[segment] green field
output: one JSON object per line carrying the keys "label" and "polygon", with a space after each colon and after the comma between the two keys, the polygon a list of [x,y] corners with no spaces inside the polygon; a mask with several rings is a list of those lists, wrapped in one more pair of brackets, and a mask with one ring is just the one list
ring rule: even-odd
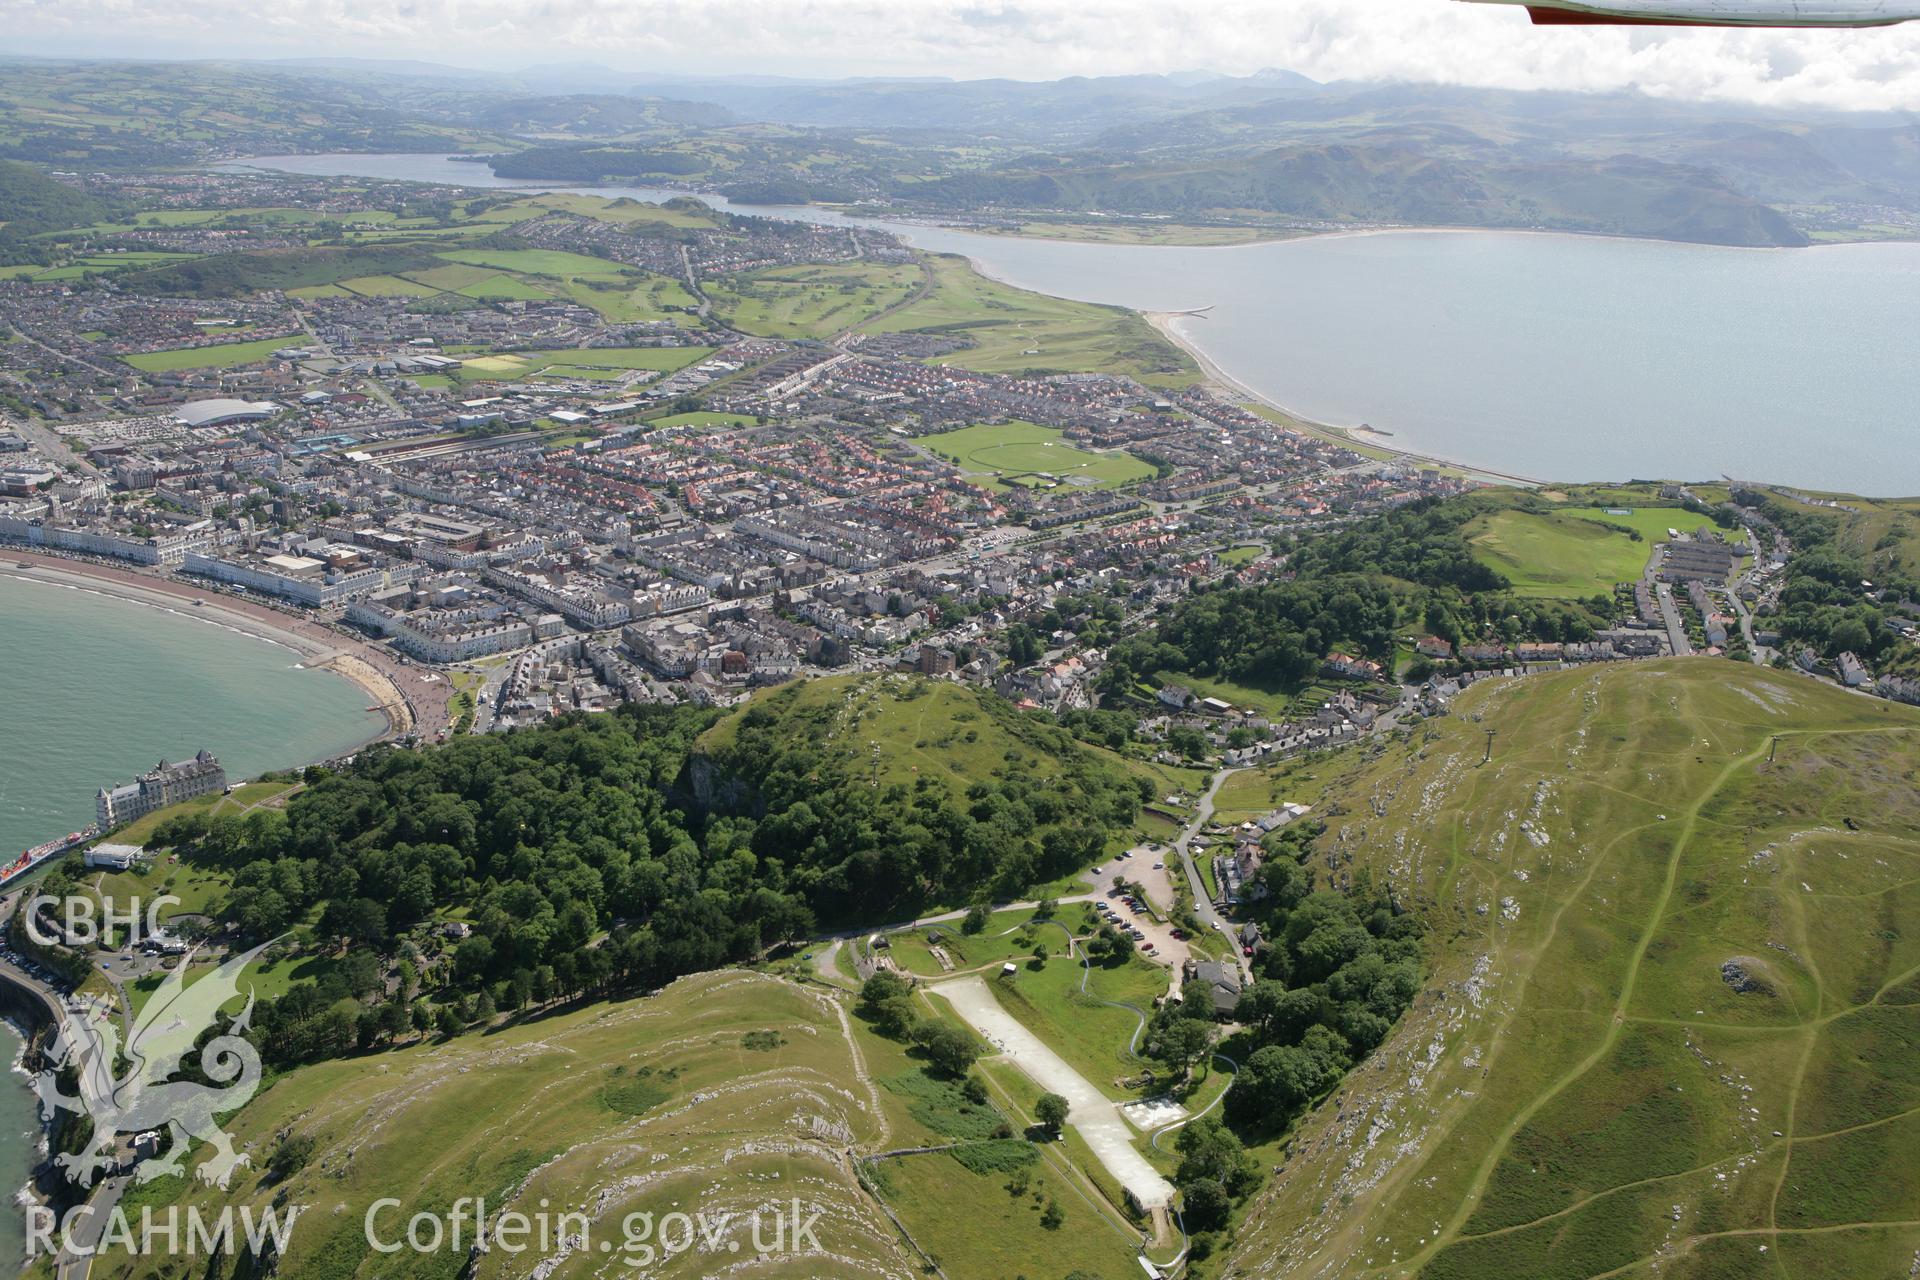
{"label": "green field", "polygon": [[[1077,959],[1062,955],[1065,939],[1058,927],[1040,933],[1053,955],[1041,970],[1024,965],[1011,980],[993,978],[988,985],[1009,1013],[1058,1052],[1094,1086],[1119,1101],[1138,1096],[1120,1083],[1122,1078],[1139,1075],[1145,1065],[1128,1050],[1141,1021],[1133,1013],[1105,1002],[1128,1004],[1148,1015],[1169,986],[1169,969],[1137,956],[1116,967],[1095,963],[1088,972]],[[1084,909],[1068,909],[1062,916],[1078,920]]]}
{"label": "green field", "polygon": [[[1067,937],[1060,927],[1049,924],[1028,928],[1034,917],[1033,909],[994,911],[981,934],[968,935],[954,922],[891,933],[886,937],[895,963],[907,972],[924,977],[938,977],[947,973],[980,968],[1013,959],[1025,959],[1033,949],[1031,938],[1046,942],[1052,951],[1059,952],[1066,948]],[[934,945],[940,946],[954,967],[946,970],[931,951]]]}
{"label": "green field", "polygon": [[592,380],[616,380],[622,373],[634,370],[674,371],[705,359],[713,352],[710,347],[609,347],[497,353],[464,359],[458,375],[464,380],[493,379],[513,381],[542,378],[584,378]]}
{"label": "green field", "polygon": [[693,411],[647,420],[648,428],[698,427],[735,428],[755,425],[756,419],[746,415],[709,411]]}
{"label": "green field", "polygon": [[692,313],[699,305],[681,281],[667,276],[636,272],[612,288],[585,278],[562,282],[561,291],[575,301],[594,310],[610,323],[626,323],[665,319],[686,325],[693,323]]}
{"label": "green field", "polygon": [[668,205],[646,203],[623,197],[611,199],[583,194],[556,193],[539,195],[522,202],[501,206],[479,215],[480,220],[520,220],[546,210],[574,213],[600,221],[624,224],[652,223],[683,228],[714,228],[720,223],[710,207],[691,199]]}
{"label": "green field", "polygon": [[396,214],[385,210],[365,210],[342,213],[332,213],[289,207],[254,207],[235,209],[169,209],[144,211],[134,216],[134,225],[142,227],[195,227],[226,223],[241,225],[262,224],[305,225],[330,220],[346,223],[389,223],[395,221]]}
{"label": "green field", "polygon": [[500,273],[493,268],[455,263],[450,263],[446,265],[404,272],[404,278],[430,287],[436,290],[455,291],[501,277]]}
{"label": "green field", "polygon": [[970,476],[997,490],[1016,484],[1028,487],[1052,487],[1042,476],[1050,476],[1067,490],[1109,488],[1153,477],[1153,466],[1121,451],[1090,451],[1066,443],[1063,431],[1020,420],[1003,424],[975,426],[924,437],[919,442],[940,457],[964,468]]}
{"label": "green field", "polygon": [[1229,824],[1265,816],[1289,800],[1298,804],[1319,804],[1319,794],[1326,789],[1321,777],[1332,772],[1331,766],[1318,766],[1309,760],[1291,760],[1287,763],[1231,773],[1213,796],[1213,820]]}
{"label": "green field", "polygon": [[[485,250],[444,250],[436,256],[457,266],[405,273],[408,279],[428,281],[468,297],[497,300],[534,300],[551,297],[568,298],[592,309],[609,322],[622,323],[667,319],[684,321],[698,304],[680,281],[617,262],[559,250],[537,249]],[[473,274],[452,274],[462,269]]]}
{"label": "green field", "polygon": [[561,279],[585,278],[616,279],[633,269],[617,262],[558,250],[540,249],[513,249],[509,250],[451,250],[439,252],[438,256],[452,262]]}
{"label": "green field", "polygon": [[824,339],[859,325],[909,297],[922,281],[919,269],[909,264],[846,263],[763,268],[710,278],[701,283],[720,320],[739,331],[765,337],[795,339]]}
{"label": "green field", "polygon": [[297,334],[245,342],[238,342],[129,355],[122,357],[126,363],[145,372],[160,373],[202,368],[234,368],[264,361],[276,350],[285,347],[297,347],[303,344]]}
{"label": "green field", "polygon": [[[944,1151],[882,1161],[871,1175],[883,1199],[900,1215],[910,1234],[952,1280],[1009,1280],[1016,1276],[1045,1277],[1079,1275],[1106,1278],[1139,1275],[1137,1240],[1089,1204],[1077,1183],[1053,1164],[1036,1158],[1024,1166],[1025,1182],[1002,1170],[975,1171]],[[1047,1203],[1058,1204],[1064,1221],[1050,1230],[1039,1224]]]}
{"label": "green field", "polygon": [[401,276],[385,275],[376,275],[346,279],[338,282],[339,288],[364,297],[427,297],[443,291]]}
{"label": "green field", "polygon": [[[804,734],[821,748],[885,786],[896,782],[910,786],[922,779],[942,779],[962,792],[972,783],[1017,770],[1042,777],[1060,776],[1064,765],[1051,735],[1000,699],[982,697],[967,687],[945,682],[917,682],[900,676],[818,677],[757,694],[747,707],[765,709],[790,721],[796,734]],[[699,740],[702,751],[718,752],[730,745],[743,710],[714,726]],[[885,744],[877,753],[872,744]]]}
{"label": "green field", "polygon": [[1140,316],[1126,310],[1060,299],[1007,286],[981,276],[961,257],[939,256],[932,259],[933,292],[865,326],[869,331],[883,333],[921,331],[954,337],[970,344],[969,348],[931,361],[986,372],[1097,372],[1127,374],[1151,384],[1186,385],[1199,379],[1199,370],[1185,353],[1162,337]]}
{"label": "green field", "polygon": [[[1467,530],[1481,561],[1511,579],[1516,594],[1543,597],[1587,597],[1610,594],[1616,585],[1640,578],[1657,542],[1666,541],[1669,526],[1687,534],[1713,522],[1679,507],[1620,507],[1627,514],[1612,514],[1600,507],[1572,508],[1543,513],[1517,510],[1498,511],[1475,520]],[[1639,542],[1621,530],[1627,527],[1641,535]]]}
{"label": "green field", "polygon": [[539,300],[553,297],[550,293],[514,276],[503,274],[495,274],[484,279],[462,287],[455,291],[465,296],[485,300]]}
{"label": "green field", "polygon": [[[1744,665],[1685,660],[1477,684],[1454,711],[1330,785],[1318,812],[1333,828],[1321,846],[1354,857],[1349,872],[1385,878],[1431,922],[1430,988],[1374,1057],[1299,1127],[1288,1170],[1233,1242],[1227,1268],[1285,1255],[1302,1274],[1454,1277],[1895,1275],[1911,1264],[1920,1196],[1903,1143],[1920,1091],[1920,714]],[[1379,1123],[1383,1139],[1364,1150],[1336,1137]],[[1498,731],[1492,763],[1483,765],[1487,728]]]}
{"label": "green field", "polygon": [[[262,1001],[277,999],[284,994],[297,982],[321,982],[337,965],[330,957],[297,956],[255,965],[248,970],[238,992],[226,1006],[227,1011],[237,1013],[249,997]],[[136,1017],[165,980],[168,971],[178,961],[167,961],[166,967],[126,985],[128,999]],[[212,963],[196,962],[189,965],[184,978],[185,986],[190,987],[213,971],[215,967]]]}

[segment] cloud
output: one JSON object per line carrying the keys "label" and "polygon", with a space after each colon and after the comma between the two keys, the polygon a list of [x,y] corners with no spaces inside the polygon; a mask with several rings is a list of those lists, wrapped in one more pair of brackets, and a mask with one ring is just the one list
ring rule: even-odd
{"label": "cloud", "polygon": [[1279,66],[1323,80],[1398,80],[1520,89],[1637,90],[1668,97],[1846,109],[1920,110],[1920,25],[1864,31],[1649,31],[1630,28],[1535,28],[1520,9],[1437,0],[274,0],[0,0],[0,23],[21,50],[126,54],[162,50],[172,56],[304,56],[324,53],[509,65],[544,59],[586,59],[631,70],[802,75],[916,75],[1053,77],[1210,69],[1238,74]]}

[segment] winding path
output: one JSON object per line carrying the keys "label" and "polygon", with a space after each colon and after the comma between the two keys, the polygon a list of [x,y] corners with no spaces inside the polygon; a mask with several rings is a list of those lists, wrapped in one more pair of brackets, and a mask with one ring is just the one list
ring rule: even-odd
{"label": "winding path", "polygon": [[[1192,853],[1192,843],[1200,831],[1213,820],[1218,791],[1231,775],[1247,771],[1248,766],[1223,768],[1214,774],[1207,790],[1200,798],[1195,818],[1176,839],[1174,846],[1188,878],[1196,916],[1204,927],[1213,929],[1231,938],[1231,925],[1221,917],[1215,908]],[[1250,976],[1240,949],[1236,944],[1230,951],[1244,979]]]}

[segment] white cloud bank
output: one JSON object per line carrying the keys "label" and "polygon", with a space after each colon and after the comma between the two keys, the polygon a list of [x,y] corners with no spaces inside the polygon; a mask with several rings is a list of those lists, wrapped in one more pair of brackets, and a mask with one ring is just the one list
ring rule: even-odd
{"label": "white cloud bank", "polygon": [[1399,80],[1521,89],[1638,90],[1669,97],[1850,109],[1920,110],[1920,25],[1864,31],[1648,31],[1644,29],[1534,28],[1520,9],[1436,0],[271,0],[0,0],[0,27],[18,51],[215,57],[341,54],[511,66],[544,60],[588,60],[628,70],[714,74],[1008,76],[1031,79],[1209,68],[1234,74],[1280,66],[1320,79]]}

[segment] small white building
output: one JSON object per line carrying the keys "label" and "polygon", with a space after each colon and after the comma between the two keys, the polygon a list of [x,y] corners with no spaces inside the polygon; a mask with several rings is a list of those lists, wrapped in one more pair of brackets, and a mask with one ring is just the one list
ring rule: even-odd
{"label": "small white building", "polygon": [[84,855],[84,865],[90,869],[96,868],[117,871],[130,870],[144,851],[138,846],[127,844],[103,843],[89,848]]}

